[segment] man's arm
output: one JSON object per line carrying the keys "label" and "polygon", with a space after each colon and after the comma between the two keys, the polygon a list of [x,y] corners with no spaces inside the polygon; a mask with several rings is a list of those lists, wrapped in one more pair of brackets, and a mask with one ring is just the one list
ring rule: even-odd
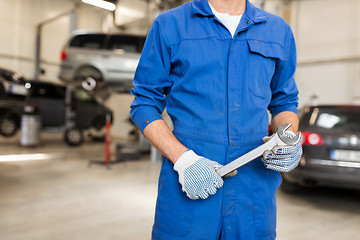
{"label": "man's arm", "polygon": [[174,136],[172,132],[164,120],[155,120],[145,127],[144,131],[144,135],[149,142],[153,146],[164,156],[175,164],[175,163],[184,152],[188,150],[188,148],[178,141],[178,139]]}
{"label": "man's arm", "polygon": [[293,112],[289,111],[285,111],[278,114],[272,119],[271,123],[271,127],[274,133],[275,132],[276,132],[279,127],[284,124],[288,123],[292,124],[290,128],[288,129],[290,130],[296,134],[298,130],[299,123],[299,119],[297,115]]}
{"label": "man's arm", "polygon": [[[291,128],[285,133],[290,137],[294,137],[298,130],[299,120],[297,115],[298,97],[298,90],[293,76],[296,68],[296,53],[295,40],[292,32],[289,26],[287,26],[287,31],[284,38],[283,48],[284,52],[283,58],[277,60],[274,74],[271,82],[272,98],[268,108],[273,117],[271,124],[272,129],[274,133],[281,125],[288,123],[292,124]],[[264,163],[266,168],[276,171],[283,172],[288,172],[293,170],[298,164],[301,158],[302,152],[301,142],[299,142],[293,146],[276,146],[271,150],[264,152],[262,160]],[[270,138],[264,138],[265,142]]]}

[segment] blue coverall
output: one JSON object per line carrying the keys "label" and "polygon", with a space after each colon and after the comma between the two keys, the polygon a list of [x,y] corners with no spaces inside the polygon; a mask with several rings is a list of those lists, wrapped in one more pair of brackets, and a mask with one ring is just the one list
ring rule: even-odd
{"label": "blue coverall", "polygon": [[[214,16],[206,0],[196,0],[159,15],[155,20],[148,35],[134,79],[134,87],[131,91],[135,98],[131,106],[131,118],[141,131],[154,120],[160,119],[165,106],[174,124],[174,134],[179,141],[199,155],[224,165],[263,143],[262,138],[268,134],[268,109],[273,116],[284,111],[291,111],[297,113],[298,92],[293,76],[296,66],[296,53],[294,39],[291,29],[280,17],[268,13],[255,7],[247,1],[245,11],[233,38],[225,26]],[[164,157],[159,180],[157,203],[152,238],[165,240],[180,239],[213,240],[217,239],[248,240],[276,239],[276,202],[275,193],[281,182],[280,173],[266,169],[259,158],[238,169],[236,177],[224,178],[224,186],[214,195],[204,200],[190,200],[181,189],[177,173],[173,169],[173,163]]]}

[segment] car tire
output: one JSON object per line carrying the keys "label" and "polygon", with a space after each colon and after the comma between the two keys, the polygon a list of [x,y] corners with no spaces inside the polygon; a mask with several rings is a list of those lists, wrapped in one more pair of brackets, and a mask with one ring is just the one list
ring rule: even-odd
{"label": "car tire", "polygon": [[77,72],[75,76],[75,80],[80,82],[83,88],[88,91],[92,91],[96,89],[100,88],[103,83],[103,78],[101,72],[95,68],[91,67],[81,67]]}
{"label": "car tire", "polygon": [[19,125],[14,117],[5,117],[1,119],[0,120],[0,134],[5,137],[10,137],[15,135],[19,128]]}
{"label": "car tire", "polygon": [[83,133],[81,130],[75,127],[71,128],[69,128],[65,130],[64,137],[65,142],[70,146],[78,146],[82,144],[84,140]]}

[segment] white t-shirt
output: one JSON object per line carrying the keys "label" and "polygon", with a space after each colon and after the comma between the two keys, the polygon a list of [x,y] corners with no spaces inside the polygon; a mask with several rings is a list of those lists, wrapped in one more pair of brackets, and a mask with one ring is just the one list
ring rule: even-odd
{"label": "white t-shirt", "polygon": [[230,32],[233,38],[242,16],[243,15],[230,15],[227,13],[221,13],[217,12],[209,3],[211,9],[214,14],[226,27]]}

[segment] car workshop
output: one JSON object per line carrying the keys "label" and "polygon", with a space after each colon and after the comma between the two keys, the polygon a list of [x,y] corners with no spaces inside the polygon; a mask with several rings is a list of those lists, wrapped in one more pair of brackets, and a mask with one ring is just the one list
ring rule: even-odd
{"label": "car workshop", "polygon": [[360,236],[360,0],[39,0],[0,0],[1,23],[0,72],[0,240],[178,240],[182,239],[195,240],[358,240]]}

